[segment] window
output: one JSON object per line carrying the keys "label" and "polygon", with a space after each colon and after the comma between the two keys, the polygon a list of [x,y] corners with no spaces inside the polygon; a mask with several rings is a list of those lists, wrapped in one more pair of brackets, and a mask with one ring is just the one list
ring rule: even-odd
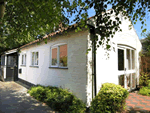
{"label": "window", "polygon": [[124,70],[124,50],[120,49],[118,49],[118,70]]}
{"label": "window", "polygon": [[51,66],[54,67],[67,67],[67,44],[62,44],[64,45],[60,45],[52,47],[51,52]]}
{"label": "window", "polygon": [[127,69],[130,70],[135,69],[135,50],[127,49],[127,62],[128,66],[127,64]]}
{"label": "window", "polygon": [[16,66],[16,56],[8,56],[7,63],[7,65],[13,67],[11,66]]}
{"label": "window", "polygon": [[135,52],[136,51],[132,50],[132,69],[135,69]]}
{"label": "window", "polygon": [[124,69],[129,70],[134,70],[135,68],[135,50],[128,48],[126,49],[125,47],[124,49],[118,48],[118,69],[119,71],[123,71]]}
{"label": "window", "polygon": [[4,66],[5,64],[5,56],[1,56],[1,65]]}
{"label": "window", "polygon": [[127,69],[130,70],[131,68],[131,54],[130,49],[125,50],[127,51],[127,55],[126,53],[127,57],[126,55],[127,61]]}
{"label": "window", "polygon": [[23,54],[22,57],[22,65],[26,65],[26,54]]}
{"label": "window", "polygon": [[32,52],[32,66],[37,66],[38,64],[38,52]]}
{"label": "window", "polygon": [[52,48],[52,64],[53,66],[57,66],[57,48]]}

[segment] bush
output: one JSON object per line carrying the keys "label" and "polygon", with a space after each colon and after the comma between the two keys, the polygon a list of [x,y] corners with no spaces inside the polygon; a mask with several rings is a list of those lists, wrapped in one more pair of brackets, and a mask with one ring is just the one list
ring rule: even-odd
{"label": "bush", "polygon": [[[47,105],[49,105],[53,110],[60,111],[62,113],[84,113],[86,108],[86,106],[81,100],[76,97],[70,92],[68,90],[56,87],[49,86],[47,87],[42,86],[38,86],[36,87],[32,87],[31,90],[29,90],[30,95],[34,97],[39,100],[41,100],[47,103]],[[39,95],[42,94],[42,96]]]}
{"label": "bush", "polygon": [[39,86],[35,87],[31,87],[30,91],[29,89],[28,92],[29,94],[35,98],[40,101],[44,101],[46,98],[46,91],[44,86]]}
{"label": "bush", "polygon": [[85,107],[86,107],[84,103],[80,100],[75,97],[72,93],[67,91],[67,90],[59,88],[50,88],[48,91],[46,96],[47,96],[46,102],[49,106],[55,110],[60,111],[66,113],[83,113],[85,111]]}
{"label": "bush", "polygon": [[148,85],[150,82],[149,78],[150,80],[148,73],[141,72],[140,78],[139,81],[140,86],[148,86]]}
{"label": "bush", "polygon": [[101,89],[96,97],[92,100],[90,109],[91,111],[91,113],[116,113],[118,110],[118,112],[122,111],[125,107],[125,100],[127,97],[129,93],[127,90],[119,85],[116,85],[112,83],[107,83],[103,84]]}
{"label": "bush", "polygon": [[147,87],[142,87],[139,92],[142,96],[143,95],[150,96],[150,85]]}

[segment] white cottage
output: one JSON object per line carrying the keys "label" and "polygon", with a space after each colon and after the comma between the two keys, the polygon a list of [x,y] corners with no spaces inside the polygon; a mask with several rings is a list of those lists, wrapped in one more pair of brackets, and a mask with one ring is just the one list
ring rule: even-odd
{"label": "white cottage", "polygon": [[[75,32],[74,28],[66,30],[69,32],[67,34],[59,32],[58,33],[50,34],[51,38],[47,40],[47,45],[43,40],[38,46],[37,44],[38,40],[32,42],[21,47],[18,58],[18,74],[12,74],[17,78],[22,81],[33,84],[39,84],[47,86],[49,85],[54,86],[60,86],[68,89],[79,98],[83,100],[89,106],[92,99],[99,91],[103,83],[110,82],[108,83],[113,83],[123,85],[121,86],[130,90],[134,90],[139,83],[139,53],[141,49],[141,44],[137,35],[134,29],[129,30],[130,21],[122,18],[122,25],[121,23],[122,32],[117,32],[113,38],[111,38],[110,43],[111,47],[110,50],[106,50],[102,45],[97,50],[96,54],[91,51],[86,55],[87,49],[91,46],[91,42],[90,38],[95,35],[86,29],[79,32]],[[5,62],[6,68],[7,68],[9,63],[13,61],[11,57],[12,53],[16,55],[17,50],[14,50],[14,52],[7,51],[5,55],[5,61],[10,62],[8,63]],[[4,78],[10,77],[9,73],[4,68]],[[90,28],[94,31],[94,26]],[[89,25],[92,21],[92,18],[89,23]],[[43,37],[46,38],[47,36]]]}

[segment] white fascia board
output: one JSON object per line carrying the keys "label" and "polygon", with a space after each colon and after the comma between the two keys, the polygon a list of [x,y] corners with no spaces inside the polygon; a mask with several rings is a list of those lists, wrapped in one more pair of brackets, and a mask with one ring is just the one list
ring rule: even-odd
{"label": "white fascia board", "polygon": [[17,49],[13,49],[5,52],[6,55],[11,54],[17,52]]}

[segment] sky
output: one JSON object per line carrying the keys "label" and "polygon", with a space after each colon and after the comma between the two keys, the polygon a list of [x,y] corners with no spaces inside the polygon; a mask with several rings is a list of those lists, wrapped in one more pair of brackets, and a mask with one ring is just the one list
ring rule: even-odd
{"label": "sky", "polygon": [[[138,20],[136,24],[134,25],[134,29],[135,29],[137,34],[139,38],[139,39],[146,38],[142,35],[141,34],[142,32],[141,27],[142,25],[140,21]],[[147,29],[146,33],[150,32],[150,12],[149,15],[147,15],[146,19],[145,17],[147,26],[142,27]],[[94,8],[90,8],[92,9],[88,10],[89,17],[96,15],[95,14]],[[107,8],[109,9],[112,7],[110,6]]]}

